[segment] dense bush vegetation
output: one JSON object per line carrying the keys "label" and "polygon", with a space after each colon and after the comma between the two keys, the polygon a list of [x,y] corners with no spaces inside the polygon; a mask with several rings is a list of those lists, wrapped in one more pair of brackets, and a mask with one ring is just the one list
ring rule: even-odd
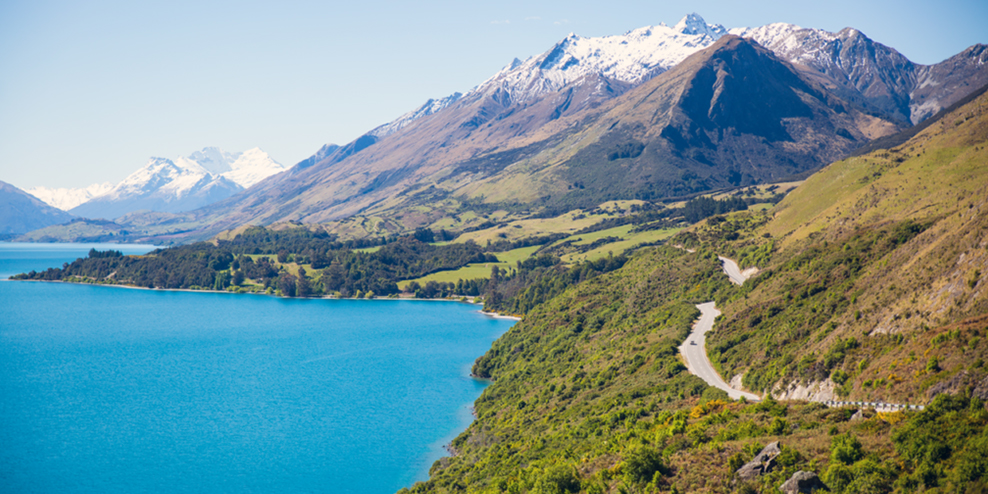
{"label": "dense bush vegetation", "polygon": [[[662,247],[642,250],[619,269],[568,286],[562,293],[538,304],[473,365],[475,375],[494,380],[476,403],[477,421],[451,444],[456,456],[439,461],[432,467],[430,480],[409,488],[408,492],[519,492],[773,492],[798,470],[816,471],[834,493],[887,493],[895,490],[940,489],[949,493],[985,487],[988,412],[976,397],[939,395],[925,412],[867,413],[853,421],[854,409],[766,399],[758,403],[728,402],[724,393],[709,387],[684,370],[676,346],[683,341],[698,313],[693,304],[712,299],[725,305],[752,292],[728,284],[714,255]],[[782,452],[771,471],[750,481],[740,482],[733,473],[773,440],[782,442]],[[835,362],[861,346],[855,338],[836,339],[820,362]],[[901,242],[896,233],[904,228],[891,226],[878,238],[861,239],[875,244]]]}

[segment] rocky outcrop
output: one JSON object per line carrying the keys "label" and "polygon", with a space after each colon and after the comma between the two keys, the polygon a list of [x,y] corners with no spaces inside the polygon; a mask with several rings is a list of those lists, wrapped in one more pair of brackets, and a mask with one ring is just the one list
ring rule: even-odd
{"label": "rocky outcrop", "polygon": [[835,399],[835,394],[836,384],[828,378],[822,381],[808,383],[804,385],[797,382],[791,383],[784,390],[780,387],[776,387],[772,394],[777,399],[784,400],[826,401]]}
{"label": "rocky outcrop", "polygon": [[798,471],[779,488],[784,494],[794,494],[803,493],[808,494],[818,490],[829,490],[827,486],[823,483],[815,473],[803,471]]}
{"label": "rocky outcrop", "polygon": [[756,455],[754,459],[749,462],[736,471],[736,480],[741,481],[749,481],[773,470],[777,464],[776,459],[781,453],[780,444],[776,441],[768,445]]}
{"label": "rocky outcrop", "polygon": [[972,393],[972,397],[976,397],[984,401],[988,401],[988,375],[985,378],[981,380],[975,388]]}

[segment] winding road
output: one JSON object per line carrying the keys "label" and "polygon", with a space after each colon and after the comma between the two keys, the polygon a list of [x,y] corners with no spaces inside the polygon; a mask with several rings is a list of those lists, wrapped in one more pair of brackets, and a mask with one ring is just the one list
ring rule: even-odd
{"label": "winding road", "polygon": [[[680,352],[684,359],[689,372],[699,377],[709,385],[725,391],[733,399],[738,399],[742,397],[752,401],[760,401],[760,397],[752,393],[734,389],[723,380],[708,358],[705,345],[705,334],[712,329],[717,316],[721,314],[715,307],[715,301],[695,305],[701,311],[701,316],[694,324],[693,329],[684,343],[679,348]],[[924,410],[924,405],[884,403],[880,401],[876,402],[858,402],[825,400],[812,400],[818,401],[830,407],[852,406],[873,408],[879,411],[891,412],[905,410]],[[717,256],[723,265],[723,270],[732,283],[740,286],[749,278],[740,270],[736,262],[728,258]]]}
{"label": "winding road", "polygon": [[732,283],[741,286],[747,279],[747,277],[743,275],[739,267],[736,262],[728,258],[718,256],[718,259],[722,262],[724,271],[727,275]]}
{"label": "winding road", "polygon": [[[724,391],[733,399],[739,399],[743,397],[749,400],[760,400],[759,396],[752,393],[734,389],[723,380],[710,361],[705,348],[705,334],[712,329],[716,318],[720,313],[715,306],[715,301],[695,305],[701,311],[701,316],[694,324],[693,329],[687,339],[679,348],[680,352],[684,359],[689,372],[699,377],[708,384]],[[723,270],[733,284],[742,285],[747,278],[743,275],[736,262],[730,259],[718,256],[723,265]]]}
{"label": "winding road", "polygon": [[700,318],[695,322],[693,330],[687,339],[679,349],[685,360],[688,371],[701,378],[708,384],[724,391],[733,399],[739,399],[743,397],[749,400],[760,400],[760,397],[752,393],[737,390],[730,387],[720,376],[708,358],[705,348],[705,333],[712,329],[715,319],[720,313],[715,306],[715,302],[712,301],[695,306],[702,312]]}

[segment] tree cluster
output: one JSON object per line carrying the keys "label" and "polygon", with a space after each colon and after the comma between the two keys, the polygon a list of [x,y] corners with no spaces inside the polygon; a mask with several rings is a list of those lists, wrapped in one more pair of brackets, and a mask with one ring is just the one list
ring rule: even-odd
{"label": "tree cluster", "polygon": [[[313,232],[301,227],[277,231],[253,226],[231,240],[222,240],[156,250],[145,256],[124,256],[118,251],[91,251],[88,256],[59,268],[19,275],[19,279],[63,280],[75,279],[158,288],[194,288],[224,290],[231,286],[249,285],[277,290],[284,296],[306,296],[335,293],[352,297],[355,293],[386,295],[398,293],[397,281],[426,275],[437,271],[457,269],[469,263],[497,262],[496,255],[484,253],[475,243],[436,245],[425,243],[415,237],[438,237],[430,231],[393,239],[374,252],[353,251],[355,243],[341,242],[323,232]],[[444,238],[449,236],[442,231],[438,236]],[[312,270],[308,271],[301,265],[308,265]]]}

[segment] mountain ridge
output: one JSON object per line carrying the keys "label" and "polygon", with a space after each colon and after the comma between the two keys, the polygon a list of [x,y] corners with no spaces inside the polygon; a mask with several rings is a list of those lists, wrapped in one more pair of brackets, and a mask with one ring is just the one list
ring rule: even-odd
{"label": "mountain ridge", "polygon": [[[589,144],[584,140],[574,148],[566,141],[582,132],[605,135],[610,129],[586,130],[590,120],[599,119],[605,110],[614,108],[634,91],[656,91],[645,87],[655,81],[670,79],[664,73],[633,89],[597,75],[592,75],[547,98],[526,104],[514,102],[505,92],[467,94],[455,105],[406,126],[401,133],[389,135],[341,161],[330,160],[299,171],[292,179],[295,185],[276,193],[272,188],[254,190],[251,198],[242,198],[241,212],[250,214],[265,201],[278,207],[264,216],[253,216],[261,221],[292,219],[319,222],[359,213],[373,207],[384,207],[415,191],[407,188],[424,179],[447,195],[453,194],[476,198],[490,188],[507,194],[513,188],[504,182],[484,189],[481,185],[493,175],[525,162],[524,168],[541,175],[533,184],[550,194],[566,190],[563,181],[579,181],[579,176],[559,176],[553,169]],[[711,142],[705,133],[714,131],[710,119],[691,114],[694,118],[676,120],[684,127],[677,132],[686,146]],[[852,141],[871,138],[855,126],[844,125],[844,133],[857,138],[836,137],[844,142],[840,152],[850,151]],[[800,165],[778,178],[808,170],[838,156],[827,153]],[[663,152],[682,162],[698,163],[708,159],[701,156],[683,156],[684,149]],[[723,39],[719,44],[733,50],[753,45],[737,38]],[[741,135],[755,129],[745,124],[742,117],[730,120]],[[504,200],[531,200],[545,193],[535,192],[527,196],[503,197]],[[762,137],[777,140],[784,133],[776,122],[773,132]],[[206,208],[213,211],[230,206],[236,197]],[[791,96],[791,108],[803,108],[801,96]],[[751,47],[750,54],[771,57],[767,50]],[[649,104],[662,106],[667,114],[672,103],[657,100]],[[789,152],[797,148],[791,145],[778,145],[779,152]],[[608,125],[612,126],[624,118],[612,113]],[[822,96],[820,89],[806,90],[810,98]],[[501,157],[507,160],[493,168],[486,164]],[[800,114],[785,114],[794,118],[809,115],[805,107]],[[490,157],[483,167],[477,162],[482,156]],[[536,156],[541,152],[548,152],[557,158]],[[707,190],[700,186],[682,193]],[[662,95],[677,94],[667,88]],[[689,126],[705,122],[702,129]],[[798,73],[786,71],[792,77],[799,78]],[[718,108],[731,106],[722,101]],[[652,137],[668,140],[669,135]],[[767,119],[781,118],[781,113]],[[664,118],[671,122],[671,113]],[[561,151],[560,144],[570,151]]]}
{"label": "mountain ridge", "polygon": [[[516,61],[470,91],[431,101],[343,146],[327,145],[287,173],[259,182],[254,189],[177,216],[153,216],[161,221],[152,230],[206,236],[247,223],[269,224],[282,221],[334,221],[356,215],[374,219],[379,232],[395,232],[443,222],[466,204],[483,208],[500,206],[522,211],[546,206],[563,207],[555,197],[576,197],[588,189],[585,175],[560,173],[560,165],[598,136],[580,132],[612,101],[670,70],[660,61],[671,60],[707,48],[727,35],[741,35],[770,48],[806,78],[844,102],[833,109],[853,109],[860,126],[834,125],[828,132],[813,131],[815,139],[831,139],[844,152],[850,152],[848,141],[862,142],[910,125],[910,101],[929,109],[962,97],[972,69],[977,77],[988,76],[979,63],[983,51],[976,46],[950,58],[944,66],[919,66],[852,28],[833,33],[780,23],[754,28],[732,28],[708,24],[698,15],[691,13],[671,28],[663,24],[628,31],[625,35],[596,38],[568,36],[540,55]],[[714,166],[732,152],[741,157],[751,145],[802,153],[797,147],[776,138],[785,135],[800,135],[805,129],[783,129],[776,123],[764,123],[774,130],[749,143],[732,134],[712,136],[710,122],[727,117],[722,113],[711,114],[714,120],[694,112],[689,118],[681,114],[663,139],[678,143],[666,151],[673,161]],[[654,186],[665,192],[641,191],[639,197],[687,197],[711,188],[751,182],[742,170],[746,165],[736,160],[728,164],[730,180],[707,180],[705,169],[677,171],[680,190],[666,183]],[[618,176],[643,152],[654,157],[631,133],[629,139],[595,151],[613,156]],[[609,45],[625,46],[629,54],[616,63],[595,47]],[[664,51],[644,53],[643,47],[662,39],[678,39],[680,43]],[[796,177],[807,172],[808,163],[786,157],[781,160]],[[511,168],[512,178],[493,182],[491,176]],[[880,63],[887,59],[902,66],[899,74]],[[826,150],[815,166],[838,157]],[[635,179],[640,183],[657,177],[645,172]],[[741,131],[754,129],[738,119]],[[607,134],[612,129],[596,129],[597,134]],[[791,110],[801,105],[790,99]]]}

